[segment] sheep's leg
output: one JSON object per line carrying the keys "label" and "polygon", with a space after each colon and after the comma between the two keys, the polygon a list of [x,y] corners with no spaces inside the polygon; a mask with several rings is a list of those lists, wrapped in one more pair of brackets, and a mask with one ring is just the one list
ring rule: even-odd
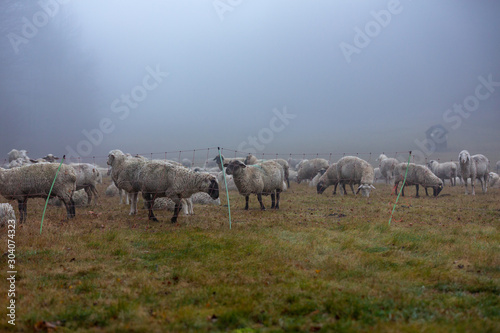
{"label": "sheep's leg", "polygon": [[275,207],[275,195],[274,190],[271,194],[271,199],[272,203],[271,205],[271,209],[274,209]]}
{"label": "sheep's leg", "polygon": [[287,185],[289,189],[290,187],[290,182],[288,176],[287,179],[286,178],[287,181]]}
{"label": "sheep's leg", "polygon": [[261,210],[266,210],[266,209],[262,201],[262,195],[263,194],[259,193],[257,195],[258,200],[260,204]]}
{"label": "sheep's leg", "polygon": [[158,222],[158,220],[155,216],[153,210],[154,202],[154,198],[152,194],[148,193],[143,193],[143,198],[145,202],[146,206],[148,210],[148,219],[153,221]]}
{"label": "sheep's leg", "polygon": [[22,223],[26,220],[27,216],[27,198],[23,198],[18,200],[18,207],[20,215],[20,223]]}
{"label": "sheep's leg", "polygon": [[471,179],[472,195],[475,195],[475,177],[473,176],[472,175]]}
{"label": "sheep's leg", "polygon": [[416,184],[416,196],[418,199],[419,195],[419,186],[420,185]]}
{"label": "sheep's leg", "polygon": [[91,203],[92,195],[92,191],[90,187],[90,186],[86,187],[85,186],[84,190],[86,193],[88,198],[87,203],[87,205],[90,205]]}
{"label": "sheep's leg", "polygon": [[[120,200],[120,204],[123,204],[123,200],[124,190],[120,189],[118,189]],[[128,196],[127,197],[128,199]]]}
{"label": "sheep's leg", "polygon": [[245,198],[245,203],[246,201],[245,208],[243,209],[248,210],[249,208],[249,196],[248,194]]}
{"label": "sheep's leg", "polygon": [[338,183],[334,185],[334,190],[332,194],[335,195],[336,195],[337,187]]}
{"label": "sheep's leg", "polygon": [[352,191],[352,192],[355,196],[357,194],[354,189],[353,184],[354,183],[350,183],[350,187]]}
{"label": "sheep's leg", "polygon": [[277,190],[276,193],[276,204],[275,209],[279,209],[280,195],[281,191],[279,190]]}
{"label": "sheep's leg", "polygon": [[401,193],[403,197],[405,196],[404,191],[406,185],[404,184],[403,184],[401,189]]}
{"label": "sheep's leg", "polygon": [[138,196],[138,192],[136,192],[130,194],[131,198],[130,203],[130,211],[129,215],[133,215],[137,214],[137,206]]}
{"label": "sheep's leg", "polygon": [[341,186],[341,188],[344,190],[342,191],[341,192],[342,197],[343,195],[347,195],[346,189],[345,187],[345,183],[342,183]]}
{"label": "sheep's leg", "polygon": [[426,196],[430,196],[428,194],[428,189],[429,188],[425,187]]}
{"label": "sheep's leg", "polygon": [[465,195],[468,195],[467,182],[468,184],[468,178],[464,178],[465,191]]}
{"label": "sheep's leg", "polygon": [[177,218],[179,213],[181,209],[181,198],[179,197],[177,198],[172,198],[175,204],[174,210],[174,214],[171,219],[171,223],[175,223],[177,222]]}
{"label": "sheep's leg", "polygon": [[[91,189],[92,193],[94,196],[94,205],[97,205],[97,201],[98,197],[99,197],[98,192],[95,186],[91,185]],[[90,205],[90,201],[89,199],[89,203]]]}
{"label": "sheep's leg", "polygon": [[74,202],[72,198],[71,198],[68,200],[65,199],[61,197],[59,199],[63,202],[66,208],[67,212],[67,218],[68,220],[74,217],[75,215],[75,211]]}

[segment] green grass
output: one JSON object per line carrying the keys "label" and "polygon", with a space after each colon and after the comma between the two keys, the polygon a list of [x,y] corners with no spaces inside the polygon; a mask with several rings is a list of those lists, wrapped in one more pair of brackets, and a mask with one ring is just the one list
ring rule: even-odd
{"label": "green grass", "polygon": [[[309,186],[292,184],[292,188],[283,194],[280,211],[259,211],[256,197],[251,197],[249,212],[242,210],[244,199],[236,193],[230,192],[233,223],[229,230],[227,206],[195,206],[195,216],[181,217],[176,225],[169,223],[172,212],[158,211],[159,223],[148,222],[146,211],[140,210],[138,216],[129,216],[126,205],[119,206],[117,198],[101,197],[99,206],[77,209],[77,218],[67,222],[63,208],[48,207],[42,231],[39,235],[41,200],[30,200],[28,222],[17,228],[16,241],[17,295],[16,330],[32,331],[41,321],[57,322],[59,332],[136,332],[193,331],[274,332],[278,331],[393,332],[500,332],[500,236],[498,231],[500,219],[500,191],[492,188],[487,195],[464,196],[460,187],[445,187],[442,197],[401,197],[389,227],[388,222],[395,199],[389,186],[379,185],[370,198],[332,196],[330,190],[319,196]],[[12,329],[6,319],[6,306],[0,306],[0,330]],[[7,249],[6,229],[2,228],[0,243]],[[221,202],[226,203],[225,194],[221,192]],[[2,290],[8,285],[4,279]]]}

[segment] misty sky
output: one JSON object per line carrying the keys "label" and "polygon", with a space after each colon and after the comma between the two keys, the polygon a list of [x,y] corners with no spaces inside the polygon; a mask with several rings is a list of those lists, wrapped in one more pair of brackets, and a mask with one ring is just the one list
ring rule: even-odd
{"label": "misty sky", "polygon": [[[111,149],[140,153],[221,147],[271,153],[360,152],[390,152],[420,149],[416,141],[425,140],[425,132],[431,125],[442,125],[448,132],[448,148],[454,153],[467,148],[473,153],[483,153],[495,161],[500,157],[500,1],[438,1],[226,0],[107,1],[103,0],[39,1],[1,1],[1,60],[0,67],[1,128],[0,156],[3,160],[12,148],[28,150],[31,157],[37,158],[49,153],[60,155],[76,152],[83,156],[106,156]],[[453,106],[466,103],[461,109]]]}

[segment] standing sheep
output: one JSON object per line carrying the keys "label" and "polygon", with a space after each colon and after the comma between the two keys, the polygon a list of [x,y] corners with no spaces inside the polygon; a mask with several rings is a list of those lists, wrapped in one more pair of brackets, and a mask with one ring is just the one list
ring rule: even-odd
{"label": "standing sheep", "polygon": [[448,162],[440,163],[435,160],[431,160],[427,163],[427,167],[438,177],[442,180],[444,186],[445,179],[449,179],[452,186],[456,186],[457,169],[457,165],[453,162]]}
{"label": "standing sheep", "polygon": [[279,209],[280,193],[285,189],[284,176],[284,171],[280,164],[274,161],[267,161],[254,165],[248,165],[236,160],[224,165],[227,173],[232,176],[240,194],[244,196],[246,201],[245,210],[249,210],[249,198],[250,194],[256,194],[262,211],[265,207],[262,201],[262,195],[271,195],[272,204],[271,205],[271,209]]}
{"label": "standing sheep", "polygon": [[436,196],[440,193],[443,188],[443,181],[435,175],[427,167],[423,165],[419,165],[412,163],[407,163],[403,162],[398,164],[394,170],[394,185],[396,193],[399,183],[403,181],[406,173],[406,181],[403,186],[402,190],[402,194],[404,197],[404,187],[413,185],[416,186],[416,197],[419,197],[419,186],[425,187],[426,195],[428,195],[427,187],[433,187],[433,195]]}
{"label": "standing sheep", "polygon": [[[285,180],[288,188],[290,187],[289,174],[289,164],[286,160],[282,159],[270,159],[280,164],[282,166],[284,173]],[[253,165],[265,161],[263,160],[259,160],[254,156],[250,153],[246,158],[244,162],[247,165]]]}
{"label": "standing sheep", "polygon": [[141,185],[139,177],[139,171],[148,161],[147,159],[127,156],[120,150],[112,150],[108,155],[107,164],[112,167],[111,172],[111,177],[118,189],[122,189],[130,195],[130,215],[137,214],[137,209],[138,193],[141,189]]}
{"label": "standing sheep", "polygon": [[57,197],[65,204],[68,219],[75,216],[75,211],[74,202],[72,196],[76,188],[76,174],[74,169],[67,165],[61,165],[54,163],[45,163],[43,164],[34,164],[12,169],[0,169],[0,194],[9,200],[17,200],[20,214],[20,223],[24,222],[27,217],[27,202],[28,198],[47,198],[55,178],[58,169],[61,167],[52,189],[51,197]]}
{"label": "standing sheep", "polygon": [[381,154],[377,159],[377,161],[379,161],[380,172],[381,172],[383,178],[385,178],[386,184],[391,183],[392,183],[393,173],[395,166],[400,163],[399,162],[396,158],[388,158],[385,154]]}
{"label": "standing sheep", "polygon": [[307,160],[301,163],[298,170],[297,181],[299,184],[303,180],[312,180],[318,173],[322,169],[328,169],[329,165],[327,160],[320,158],[315,158],[317,159]]}
{"label": "standing sheep", "polygon": [[467,150],[462,150],[459,155],[460,168],[461,174],[465,184],[465,194],[468,194],[467,186],[467,182],[468,178],[471,178],[472,195],[475,195],[475,180],[476,178],[480,180],[483,192],[486,193],[487,191],[489,172],[489,161],[483,154],[477,154],[471,157]]}
{"label": "standing sheep", "polygon": [[334,185],[334,189],[333,193],[334,195],[336,194],[337,186],[339,182],[339,178],[337,172],[337,163],[333,163],[335,164],[330,165],[328,169],[322,175],[319,179],[319,180],[316,187],[317,187],[317,194],[321,194],[325,191],[328,186]]}
{"label": "standing sheep", "polygon": [[189,198],[195,193],[200,192],[208,193],[214,199],[219,198],[219,190],[217,181],[215,176],[207,173],[198,173],[183,167],[177,166],[169,163],[152,161],[145,164],[140,170],[138,177],[140,180],[140,189],[142,192],[143,198],[148,209],[148,218],[154,221],[158,221],[153,212],[154,199],[158,197],[169,197],[175,204],[174,214],[171,220],[172,224],[176,222],[181,206],[181,200]]}
{"label": "standing sheep", "polygon": [[346,193],[345,184],[349,184],[354,193],[353,184],[360,184],[356,192],[357,195],[361,189],[363,197],[369,197],[371,189],[376,189],[373,185],[374,177],[374,169],[368,162],[354,156],[345,156],[338,161],[336,167],[339,183],[342,187],[344,193]]}

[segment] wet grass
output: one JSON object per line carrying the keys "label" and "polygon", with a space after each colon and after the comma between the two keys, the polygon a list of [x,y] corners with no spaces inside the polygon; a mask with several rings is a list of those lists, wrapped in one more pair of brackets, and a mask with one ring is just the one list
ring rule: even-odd
{"label": "wet grass", "polygon": [[[492,188],[487,195],[464,196],[462,188],[445,187],[440,197],[400,198],[390,226],[388,222],[395,199],[389,186],[379,185],[370,198],[332,196],[329,188],[322,196],[306,185],[292,184],[292,188],[283,194],[280,211],[260,211],[255,197],[251,198],[249,211],[243,211],[244,199],[236,193],[230,192],[232,221],[230,230],[225,195],[221,191],[223,206],[195,206],[195,216],[183,217],[174,226],[169,222],[172,212],[158,211],[159,223],[148,222],[144,209],[131,218],[125,205],[118,205],[118,199],[101,197],[99,205],[77,209],[77,218],[67,222],[62,208],[49,207],[40,236],[40,223],[43,201],[30,200],[28,222],[18,227],[16,236],[17,312],[16,330],[32,331],[42,321],[57,323],[59,332],[102,331],[106,332],[221,331],[249,332],[260,331],[412,332],[429,331],[492,332],[500,330],[500,191]],[[6,307],[2,305],[0,330],[12,329],[6,319]],[[1,228],[1,243],[7,249],[6,228]],[[4,279],[2,290],[8,290]]]}

